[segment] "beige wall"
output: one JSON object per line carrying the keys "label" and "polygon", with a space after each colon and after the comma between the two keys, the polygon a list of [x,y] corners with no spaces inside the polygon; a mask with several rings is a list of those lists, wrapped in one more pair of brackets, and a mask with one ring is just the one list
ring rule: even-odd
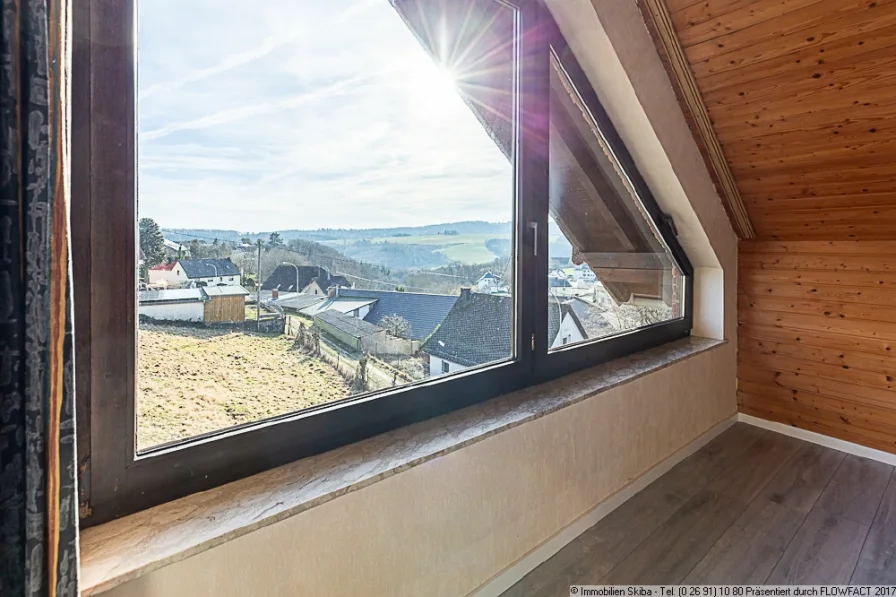
{"label": "beige wall", "polygon": [[559,3],[570,11],[559,23],[575,49],[601,47],[603,67],[583,64],[661,206],[676,217],[683,245],[705,279],[697,296],[702,314],[694,332],[729,339],[729,343],[550,415],[512,429],[145,576],[106,593],[110,597],[201,597],[369,595],[455,597],[469,594],[691,440],[736,412],[736,241],[633,0],[602,0],[599,11],[587,0],[563,0]]}
{"label": "beige wall", "polygon": [[140,578],[106,593],[107,597],[320,597],[352,595],[457,597],[468,594],[677,449],[734,412],[733,384],[735,363],[725,345],[565,409],[487,439]]}

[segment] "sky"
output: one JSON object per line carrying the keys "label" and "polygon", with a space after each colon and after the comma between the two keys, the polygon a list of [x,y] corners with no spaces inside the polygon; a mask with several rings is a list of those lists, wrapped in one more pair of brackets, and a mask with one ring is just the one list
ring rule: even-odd
{"label": "sky", "polygon": [[138,208],[140,217],[153,217],[162,227],[234,229],[243,232],[297,229],[410,226],[466,220],[509,221],[512,216],[512,168],[457,93],[451,75],[433,62],[387,0],[153,0],[138,3]]}

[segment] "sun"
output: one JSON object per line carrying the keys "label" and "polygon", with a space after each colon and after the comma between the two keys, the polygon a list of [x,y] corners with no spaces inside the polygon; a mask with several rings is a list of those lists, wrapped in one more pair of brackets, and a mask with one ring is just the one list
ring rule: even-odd
{"label": "sun", "polygon": [[451,68],[436,63],[428,56],[417,56],[410,62],[404,75],[408,77],[408,87],[410,91],[412,100],[417,107],[429,111],[456,111],[464,106],[459,89],[459,74]]}

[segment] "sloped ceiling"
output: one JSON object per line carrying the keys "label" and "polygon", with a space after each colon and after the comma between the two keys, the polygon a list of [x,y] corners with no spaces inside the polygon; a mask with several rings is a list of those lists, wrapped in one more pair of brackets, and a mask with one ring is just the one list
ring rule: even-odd
{"label": "sloped ceiling", "polygon": [[[730,205],[740,202],[749,218],[749,227],[734,225],[742,237],[789,240],[896,239],[896,2],[876,0],[641,0],[642,9],[691,119],[708,163],[720,158],[723,166],[714,168],[717,184]],[[725,190],[726,176],[734,188]]]}

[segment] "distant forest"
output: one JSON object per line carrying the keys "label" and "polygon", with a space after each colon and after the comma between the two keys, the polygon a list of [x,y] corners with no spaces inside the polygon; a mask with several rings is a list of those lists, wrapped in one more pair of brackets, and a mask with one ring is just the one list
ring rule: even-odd
{"label": "distant forest", "polygon": [[277,232],[284,241],[299,239],[318,241],[324,241],[350,239],[381,238],[396,236],[418,236],[445,233],[445,231],[452,231],[458,234],[505,234],[509,226],[509,222],[495,223],[480,221],[466,221],[414,227],[378,228],[363,229],[325,228],[314,230],[303,230],[295,229],[259,232],[242,232],[234,230],[208,229],[163,228],[164,236],[171,241],[185,243],[195,238],[200,237],[235,243],[239,243],[246,237],[253,243],[259,239],[267,241],[272,232]]}

